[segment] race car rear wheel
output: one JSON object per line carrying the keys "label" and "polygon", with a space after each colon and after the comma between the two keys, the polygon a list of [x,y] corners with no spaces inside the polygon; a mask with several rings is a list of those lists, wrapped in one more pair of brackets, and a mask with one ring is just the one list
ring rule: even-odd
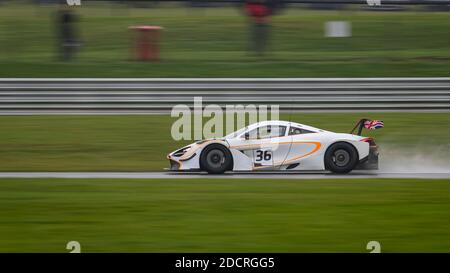
{"label": "race car rear wheel", "polygon": [[326,169],[331,171],[335,173],[347,173],[354,169],[358,162],[358,154],[354,146],[348,143],[344,142],[339,142],[330,146],[327,150],[325,154],[325,165]]}
{"label": "race car rear wheel", "polygon": [[218,144],[211,144],[205,148],[202,152],[200,159],[200,163],[201,169],[206,171],[212,174],[220,174],[232,169],[232,156],[230,152],[227,148],[222,145]]}

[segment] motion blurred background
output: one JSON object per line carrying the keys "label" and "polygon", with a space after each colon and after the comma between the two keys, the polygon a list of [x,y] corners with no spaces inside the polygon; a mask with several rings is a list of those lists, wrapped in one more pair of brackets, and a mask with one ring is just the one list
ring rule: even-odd
{"label": "motion blurred background", "polygon": [[[316,77],[349,76],[353,77],[394,76],[450,76],[450,15],[448,2],[439,5],[434,1],[396,1],[404,4],[388,4],[383,1],[381,6],[369,6],[363,1],[357,1],[353,4],[311,3],[302,4],[295,1],[269,0],[271,15],[268,21],[268,43],[265,55],[251,54],[252,19],[245,10],[243,1],[99,1],[81,0],[81,5],[69,7],[65,1],[15,1],[1,0],[0,5],[0,77],[264,77]],[[130,61],[134,45],[134,31],[128,28],[137,25],[162,26],[160,45],[161,57],[159,62],[144,63]],[[61,28],[58,11],[61,6],[75,15],[73,29],[76,34],[77,52],[68,63],[58,58]],[[342,37],[326,37],[325,24],[333,21],[346,22],[348,28]]]}
{"label": "motion blurred background", "polygon": [[[249,16],[243,1],[99,1],[81,0],[80,6],[48,0],[24,1],[0,0],[0,78],[154,77],[450,77],[450,15],[448,2],[425,0],[399,1],[370,6],[363,1],[346,1],[342,4],[319,1],[270,1],[272,15],[266,20],[267,44],[262,53],[252,47],[257,19]],[[380,179],[375,176],[365,179],[343,179],[291,180],[253,178],[245,179],[175,179],[134,180],[130,179],[24,179],[0,178],[0,252],[66,252],[67,241],[80,241],[83,252],[367,252],[366,243],[373,240],[381,242],[381,252],[450,252],[450,179]],[[23,94],[29,91],[19,80],[13,85],[3,78],[0,82],[0,172],[60,171],[65,172],[108,172],[161,171],[168,166],[165,154],[184,145],[171,139],[170,128],[175,119],[167,115],[65,115],[23,115],[17,105],[33,108],[37,103],[53,107],[68,87],[52,88],[53,98],[38,97],[38,92],[46,92],[45,87],[35,90],[30,100]],[[358,119],[366,117],[385,121],[385,129],[367,132],[380,146],[382,171],[448,173],[450,144],[449,80],[431,83],[434,94],[432,99],[438,110],[420,111],[349,111],[337,113],[324,110],[313,113],[282,113],[280,117],[332,131],[348,132]],[[136,31],[130,26],[160,26],[160,59],[153,61],[135,61]],[[82,93],[78,99],[97,105],[106,97]],[[428,96],[426,87],[418,96]],[[127,96],[127,86],[120,89]],[[414,82],[406,83],[414,90]],[[380,90],[389,93],[389,87]]]}

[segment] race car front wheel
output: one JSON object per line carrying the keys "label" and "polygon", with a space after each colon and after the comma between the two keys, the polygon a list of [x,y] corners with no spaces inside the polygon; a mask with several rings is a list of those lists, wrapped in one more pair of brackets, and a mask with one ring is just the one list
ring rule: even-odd
{"label": "race car front wheel", "polygon": [[206,171],[212,174],[219,174],[223,173],[228,170],[232,169],[232,156],[230,152],[227,148],[222,145],[218,144],[211,144],[204,149],[201,155],[200,159],[200,163],[201,169]]}
{"label": "race car front wheel", "polygon": [[325,165],[326,169],[331,171],[335,173],[347,173],[354,169],[354,168],[358,162],[358,154],[354,146],[348,143],[344,142],[339,142],[330,146],[327,150],[325,154]]}

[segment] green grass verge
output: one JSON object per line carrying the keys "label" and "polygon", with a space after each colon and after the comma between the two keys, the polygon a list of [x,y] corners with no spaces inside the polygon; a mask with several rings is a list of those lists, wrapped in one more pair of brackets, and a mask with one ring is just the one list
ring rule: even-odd
{"label": "green grass verge", "polygon": [[383,252],[450,252],[450,180],[395,180],[391,179],[331,180],[197,179],[137,180],[115,179],[0,179],[0,252],[67,252],[64,247],[68,241],[80,241],[83,252],[368,252],[365,248],[368,241],[375,240],[380,241]]}
{"label": "green grass verge", "polygon": [[[74,63],[56,62],[54,13],[56,7],[7,4],[0,8],[0,77],[265,77],[388,76],[450,76],[450,13],[430,13],[414,10],[403,12],[321,11],[291,8],[274,17],[271,29],[271,54],[262,58],[248,55],[248,20],[238,8],[220,8],[190,9],[178,6],[164,6],[147,9],[126,9],[114,6],[83,3],[82,7],[76,9],[81,19],[79,30],[85,45]],[[138,24],[163,25],[162,61],[158,63],[138,63],[130,61],[131,34],[127,27]],[[346,20],[352,23],[352,38],[333,39],[323,37],[325,21]]]}
{"label": "green grass verge", "polygon": [[[167,166],[166,154],[192,141],[175,142],[170,133],[174,119],[169,116],[0,116],[0,171],[160,171]],[[352,113],[329,113],[327,114],[304,114],[282,115],[281,119],[294,121],[337,132],[349,132],[353,125],[359,118],[366,117],[384,120],[386,128],[374,131],[365,131],[365,135],[374,137],[381,146],[382,156],[392,151],[419,152],[439,158],[448,159],[450,127],[450,113],[374,113],[370,114]],[[398,163],[409,165],[407,161]],[[387,157],[381,157],[383,162]]]}

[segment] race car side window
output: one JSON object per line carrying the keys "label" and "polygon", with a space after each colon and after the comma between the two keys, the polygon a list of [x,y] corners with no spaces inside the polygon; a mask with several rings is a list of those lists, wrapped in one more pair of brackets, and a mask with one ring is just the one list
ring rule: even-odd
{"label": "race car side window", "polygon": [[286,126],[282,126],[274,125],[276,126],[268,125],[266,126],[259,127],[254,129],[249,132],[249,139],[261,139],[279,137],[285,136],[286,130]]}
{"label": "race car side window", "polygon": [[289,135],[296,135],[303,134],[314,133],[314,132],[304,129],[296,127],[291,126],[289,130]]}
{"label": "race car side window", "polygon": [[257,139],[258,137],[258,129],[260,128],[256,128],[248,132],[249,138],[250,139]]}

